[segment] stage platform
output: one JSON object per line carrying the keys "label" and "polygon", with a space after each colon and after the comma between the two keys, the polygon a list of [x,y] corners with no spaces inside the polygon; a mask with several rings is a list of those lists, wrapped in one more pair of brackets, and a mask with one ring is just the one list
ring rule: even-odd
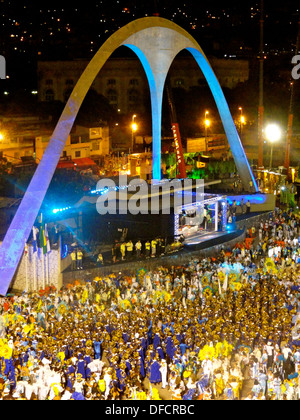
{"label": "stage platform", "polygon": [[160,266],[166,266],[179,265],[188,263],[193,256],[198,257],[207,251],[211,250],[212,255],[213,254],[218,251],[218,247],[222,246],[227,247],[235,241],[239,241],[244,239],[244,230],[237,230],[233,232],[213,232],[206,235],[201,235],[201,238],[192,238],[196,241],[189,245],[185,244],[181,250],[152,258],[147,258],[143,257],[140,259],[133,258],[125,261],[118,261],[114,264],[108,259],[103,266],[99,267],[93,266],[89,264],[84,264],[84,269],[80,270],[72,271],[68,269],[62,273],[64,286],[77,280],[85,282],[97,277],[107,276],[113,273],[117,273],[122,272],[123,275],[135,275],[139,269],[143,268],[150,271]]}
{"label": "stage platform", "polygon": [[[226,239],[223,237],[228,236],[229,232],[228,231],[224,232],[217,232],[213,231],[211,232],[203,232],[192,235],[191,235],[185,239],[184,244],[184,245],[188,247],[193,246],[200,245],[200,244],[212,241],[217,241],[221,239],[221,238]],[[235,233],[232,231],[232,232],[229,233]]]}

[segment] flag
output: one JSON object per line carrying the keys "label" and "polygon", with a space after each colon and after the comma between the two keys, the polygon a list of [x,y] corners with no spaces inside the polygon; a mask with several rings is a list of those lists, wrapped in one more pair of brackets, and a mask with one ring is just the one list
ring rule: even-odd
{"label": "flag", "polygon": [[57,312],[56,313],[58,317],[62,315],[63,315],[69,311],[69,308],[66,302],[65,301],[61,301],[57,308]]}
{"label": "flag", "polygon": [[42,224],[39,231],[39,248],[43,250],[43,251],[44,256],[47,252],[47,243],[45,233],[45,228],[43,224]]}
{"label": "flag", "polygon": [[223,286],[223,290],[226,291],[228,287],[228,274],[226,274],[225,279]]}
{"label": "flag", "polygon": [[43,301],[40,299],[37,306],[36,311],[39,312],[43,304]]}
{"label": "flag", "polygon": [[219,294],[222,295],[221,286],[219,276],[218,278],[218,284]]}
{"label": "flag", "polygon": [[50,253],[51,251],[49,236],[48,231],[48,226],[46,223],[45,227],[45,231],[46,247],[46,252],[44,252],[44,254],[46,253]]}
{"label": "flag", "polygon": [[33,230],[33,253],[36,253],[38,249],[37,244],[37,234],[39,231],[34,225]]}

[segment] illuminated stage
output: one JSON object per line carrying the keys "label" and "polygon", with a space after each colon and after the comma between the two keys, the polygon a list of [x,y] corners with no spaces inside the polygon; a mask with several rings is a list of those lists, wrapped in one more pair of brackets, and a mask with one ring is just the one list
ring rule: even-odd
{"label": "illuminated stage", "polygon": [[[185,239],[184,243],[187,247],[194,246],[201,244],[206,244],[207,242],[214,241],[218,241],[223,238],[229,234],[228,232],[204,232],[202,233],[197,233],[186,238]],[[236,232],[232,232],[230,233],[234,233]]]}

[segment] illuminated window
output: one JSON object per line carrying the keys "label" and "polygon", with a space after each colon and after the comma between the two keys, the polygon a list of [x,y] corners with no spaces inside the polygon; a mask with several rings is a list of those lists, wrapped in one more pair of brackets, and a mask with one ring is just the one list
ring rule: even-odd
{"label": "illuminated window", "polygon": [[185,83],[184,79],[176,79],[175,84],[176,87],[182,87],[186,84]]}

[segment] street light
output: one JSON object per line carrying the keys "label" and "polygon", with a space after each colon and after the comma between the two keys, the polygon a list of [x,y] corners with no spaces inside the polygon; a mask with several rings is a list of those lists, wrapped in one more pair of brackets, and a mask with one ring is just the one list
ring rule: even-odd
{"label": "street light", "polygon": [[3,134],[1,132],[0,134],[0,140],[1,142],[4,138]]}
{"label": "street light", "polygon": [[270,124],[266,127],[265,132],[266,139],[268,140],[271,145],[270,162],[270,170],[272,167],[273,155],[273,151],[274,143],[280,140],[282,134],[281,131],[280,127],[276,124],[272,123],[273,124]]}
{"label": "street light", "polygon": [[209,115],[209,111],[206,111],[205,114],[204,124],[205,126],[205,143],[206,151],[208,151],[208,144],[207,140],[208,132],[208,128],[210,127],[211,123],[207,116]]}
{"label": "street light", "polygon": [[133,115],[132,119],[132,123],[131,127],[132,131],[132,152],[134,152],[134,135],[137,131],[138,130],[138,126],[135,121],[135,120],[137,117],[137,115]]}
{"label": "street light", "polygon": [[243,108],[241,107],[239,107],[240,115],[239,123],[240,129],[240,135],[242,135],[243,124],[244,125],[246,124],[246,120],[244,115],[243,114]]}

